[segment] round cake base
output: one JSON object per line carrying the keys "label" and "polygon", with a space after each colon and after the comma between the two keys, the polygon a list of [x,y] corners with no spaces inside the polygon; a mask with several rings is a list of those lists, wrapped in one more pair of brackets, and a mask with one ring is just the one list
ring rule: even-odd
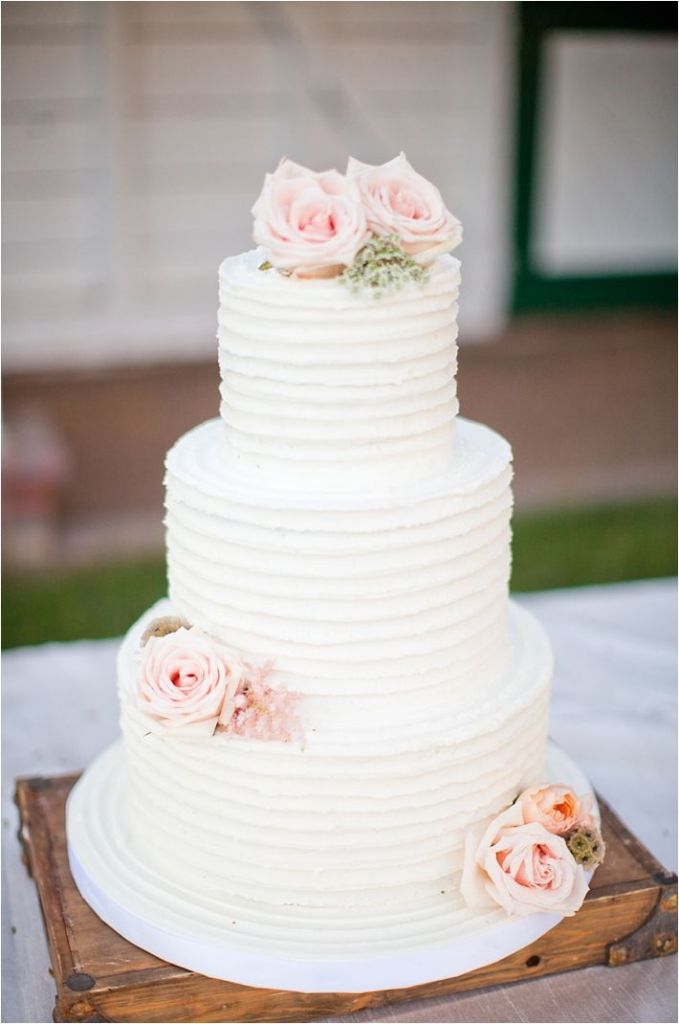
{"label": "round cake base", "polygon": [[[227,906],[173,888],[146,867],[134,853],[128,836],[124,808],[124,769],[122,743],[118,742],[106,750],[88,769],[71,792],[66,809],[69,864],[80,894],[104,922],[131,942],[166,961],[207,976],[249,986],[305,992],[358,992],[415,986],[463,974],[499,960],[524,947],[560,923],[561,915],[537,914],[526,917],[508,917],[499,911],[474,911],[451,907],[448,921],[439,908],[431,921],[419,914],[412,941],[403,941],[404,921],[412,917],[412,908],[402,920],[396,911],[381,921],[382,942],[361,943],[361,952],[346,934],[346,921],[332,955],[321,953],[313,932],[320,922],[310,919],[306,934],[298,916],[291,920],[295,941],[286,945],[285,918],[273,909],[270,917],[262,906],[246,900]],[[550,743],[545,778],[569,784],[579,793],[592,791],[585,777],[563,752]],[[360,942],[363,923],[356,921],[356,940]],[[325,936],[332,921],[323,922]],[[300,935],[308,934],[306,946]],[[390,931],[400,938],[391,941]]]}

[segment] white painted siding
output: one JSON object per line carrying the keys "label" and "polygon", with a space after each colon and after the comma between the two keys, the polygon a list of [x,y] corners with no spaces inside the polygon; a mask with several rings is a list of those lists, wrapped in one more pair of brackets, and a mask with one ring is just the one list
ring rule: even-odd
{"label": "white painted siding", "polygon": [[508,153],[512,109],[513,5],[502,3],[14,3],[3,5],[4,195],[4,348],[6,369],[209,357],[214,351],[217,264],[225,255],[249,247],[252,205],[264,175],[283,153],[312,166],[344,165],[348,151],[367,161],[382,161],[405,149],[413,163],[436,182],[465,227],[462,330],[469,338],[494,331],[504,320],[508,264]]}

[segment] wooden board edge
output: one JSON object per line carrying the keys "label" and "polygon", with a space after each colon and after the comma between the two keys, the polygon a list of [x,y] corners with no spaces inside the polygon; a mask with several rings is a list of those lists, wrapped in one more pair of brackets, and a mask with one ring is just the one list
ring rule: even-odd
{"label": "wooden board edge", "polygon": [[70,789],[78,777],[78,773],[56,777],[26,777],[17,779],[14,797],[20,820],[18,836],[22,852],[22,859],[37,888],[39,905],[44,924],[53,972],[57,984],[68,979],[78,977],[64,920],[63,909],[57,887],[49,882],[56,872],[51,871],[49,875],[37,869],[39,858],[51,865],[53,861],[52,839],[45,825],[45,819],[39,808],[40,794],[47,789],[53,791],[56,784],[64,783]]}
{"label": "wooden board edge", "polygon": [[[72,998],[61,1001],[61,1020],[135,1020],[140,1003],[153,1008],[144,1018],[150,1021],[305,1021],[362,1009],[448,995],[557,974],[587,966],[610,964],[610,947],[630,931],[635,935],[654,917],[660,891],[660,886],[642,889],[621,899],[616,895],[590,902],[586,909],[531,945],[500,962],[463,976],[412,988],[385,992],[368,992],[349,994],[308,994],[247,988],[187,974],[173,980],[166,977],[155,979],[138,977],[130,987],[98,987],[75,1002]],[[196,1009],[188,1018],[174,1013],[173,1008],[189,1005]],[[646,956],[666,955],[647,948]]]}
{"label": "wooden board edge", "polygon": [[[67,1013],[60,1020],[134,1021],[141,1005],[146,1005],[145,1020],[155,1022],[167,1021],[218,1022],[300,1022],[362,1010],[484,989],[499,984],[509,984],[606,963],[610,940],[616,938],[621,916],[634,927],[644,921],[652,911],[657,897],[657,889],[653,891],[643,890],[623,902],[613,897],[604,901],[610,907],[602,909],[600,901],[589,906],[590,917],[605,921],[609,927],[591,929],[584,917],[572,918],[526,948],[497,963],[462,976],[405,989],[373,992],[312,994],[249,988],[189,975],[177,984],[166,981],[142,984],[126,989],[92,990],[78,1005],[78,1013],[87,1006],[91,1017],[72,1016],[73,1005],[62,1007]],[[587,950],[579,957],[581,932],[590,938]],[[190,1016],[174,1013],[178,1006],[194,1008]]]}
{"label": "wooden board edge", "polygon": [[655,857],[644,843],[630,831],[609,803],[597,791],[596,798],[603,816],[605,812],[608,826],[613,829],[622,842],[630,851],[633,857],[641,864],[651,877],[661,885],[676,885],[678,880],[675,872],[669,870]]}

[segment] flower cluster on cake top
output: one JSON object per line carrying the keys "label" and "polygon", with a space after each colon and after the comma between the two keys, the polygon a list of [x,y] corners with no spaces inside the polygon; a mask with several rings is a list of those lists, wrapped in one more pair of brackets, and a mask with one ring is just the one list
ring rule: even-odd
{"label": "flower cluster on cake top", "polygon": [[507,914],[526,915],[538,912],[548,912],[571,916],[580,908],[588,890],[588,875],[603,859],[606,850],[593,813],[592,796],[577,797],[566,785],[540,785],[527,790],[486,826],[470,829],[466,837],[464,865],[461,886],[463,898],[470,907],[478,908],[500,906]]}
{"label": "flower cluster on cake top", "polygon": [[284,158],[273,173],[266,175],[263,189],[252,210],[254,217],[254,240],[266,249],[267,258],[261,267],[300,278],[340,277],[353,290],[363,288],[378,295],[424,279],[427,266],[440,254],[452,251],[462,240],[462,225],[447,208],[438,189],[412,167],[403,153],[383,165],[373,166],[350,157],[345,175],[333,170],[315,172]]}
{"label": "flower cluster on cake top", "polygon": [[283,686],[274,687],[267,681],[273,666],[270,662],[257,665],[245,660],[234,650],[182,619],[169,616],[152,621],[142,636],[135,694],[139,709],[161,727],[182,734],[197,736],[211,736],[218,732],[245,738],[286,742],[303,737],[297,707],[300,696]]}

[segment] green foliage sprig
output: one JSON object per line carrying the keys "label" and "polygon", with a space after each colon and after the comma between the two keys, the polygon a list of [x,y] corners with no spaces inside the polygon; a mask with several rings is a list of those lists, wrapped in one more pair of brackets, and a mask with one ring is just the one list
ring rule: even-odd
{"label": "green foliage sprig", "polygon": [[368,292],[376,298],[393,293],[412,283],[422,284],[427,279],[427,271],[402,249],[398,235],[392,234],[384,236],[374,236],[357,254],[352,264],[343,271],[339,278],[353,294]]}

